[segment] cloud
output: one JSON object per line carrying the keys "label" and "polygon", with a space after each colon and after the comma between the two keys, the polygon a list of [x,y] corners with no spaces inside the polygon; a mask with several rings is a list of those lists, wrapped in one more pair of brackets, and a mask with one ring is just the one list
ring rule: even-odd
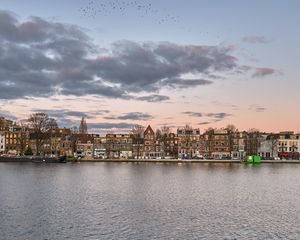
{"label": "cloud", "polygon": [[134,124],[127,123],[121,122],[123,123],[89,123],[88,126],[89,128],[94,129],[110,130],[113,129],[121,129],[130,130],[136,125]]}
{"label": "cloud", "polygon": [[90,111],[87,113],[81,111],[77,111],[65,109],[32,109],[31,111],[36,113],[37,112],[43,112],[48,114],[50,118],[55,118],[57,122],[60,127],[69,127],[77,125],[79,126],[79,121],[74,119],[75,118],[80,118],[84,117],[87,119],[91,119],[97,117],[97,115],[101,115],[109,113],[111,111],[105,110]]}
{"label": "cloud", "polygon": [[222,112],[218,113],[207,113],[206,116],[212,118],[214,122],[222,121],[223,120],[228,117],[232,116],[232,114],[224,113],[225,112]]}
{"label": "cloud", "polygon": [[[208,113],[196,112],[188,111],[186,112],[182,112],[182,113],[191,117],[207,117],[212,118],[214,122],[220,121],[230,116],[232,116],[232,114],[222,112],[218,113]],[[203,122],[207,124],[211,122]]]}
{"label": "cloud", "polygon": [[77,117],[86,117],[86,118],[90,117],[90,114],[85,113],[80,111],[72,111],[64,109],[32,109],[33,112],[43,112],[48,114],[50,116],[48,117],[60,118]]}
{"label": "cloud", "polygon": [[201,122],[197,124],[199,125],[204,125],[211,124],[211,122],[205,121],[206,122]]}
{"label": "cloud", "polygon": [[153,95],[138,97],[134,98],[137,100],[143,101],[154,102],[158,102],[165,101],[171,99],[167,96],[159,95],[153,94]]}
{"label": "cloud", "polygon": [[182,112],[183,114],[188,115],[192,117],[202,117],[205,115],[203,113],[199,112],[194,112],[189,111],[185,112]]}
{"label": "cloud", "polygon": [[149,114],[138,112],[129,112],[131,113],[126,113],[120,116],[112,116],[104,117],[104,119],[105,119],[114,120],[112,119],[119,120],[143,120],[141,121],[149,120],[153,118],[153,116]]}
{"label": "cloud", "polygon": [[[102,96],[107,98],[156,102],[169,100],[169,96],[163,96],[158,93],[162,90],[168,88],[183,89],[212,84],[212,81],[203,79],[187,79],[180,77],[185,74],[204,75],[223,73],[240,69],[238,61],[232,54],[232,48],[224,46],[183,45],[167,42],[145,42],[139,43],[125,40],[112,43],[110,48],[104,49],[99,46],[95,45],[84,29],[79,26],[51,21],[36,17],[32,17],[25,21],[19,21],[13,13],[0,10],[0,99],[22,99],[30,97],[50,97],[56,95],[79,96]],[[138,98],[136,94],[149,94]]]}
{"label": "cloud", "polygon": [[254,36],[247,36],[243,37],[243,39],[242,40],[247,43],[256,44],[260,44],[267,43],[270,41],[268,40],[263,36],[256,36],[252,35]]}
{"label": "cloud", "polygon": [[213,82],[209,80],[199,79],[188,79],[172,78],[168,78],[170,79],[163,80],[163,84],[168,86],[172,88],[184,88],[195,87],[203,85],[208,85],[213,83]]}
{"label": "cloud", "polygon": [[256,68],[254,74],[253,73],[252,77],[263,77],[269,75],[271,75],[277,72],[276,71],[275,69],[263,67],[264,68]]}
{"label": "cloud", "polygon": [[250,105],[248,109],[252,111],[259,112],[263,112],[267,111],[267,108],[254,104],[253,104],[251,105]]}
{"label": "cloud", "polygon": [[2,109],[0,107],[0,118],[2,117],[9,120],[15,120],[13,121],[17,120],[17,117],[10,112]]}

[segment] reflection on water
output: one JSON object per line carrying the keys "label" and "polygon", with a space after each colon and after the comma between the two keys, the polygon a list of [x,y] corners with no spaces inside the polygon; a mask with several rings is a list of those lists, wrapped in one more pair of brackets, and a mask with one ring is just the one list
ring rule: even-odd
{"label": "reflection on water", "polygon": [[278,164],[269,164],[256,166],[237,164],[158,164],[146,163],[134,164],[122,163],[38,164],[22,164],[0,163],[0,239],[140,239],[300,239],[300,165]]}

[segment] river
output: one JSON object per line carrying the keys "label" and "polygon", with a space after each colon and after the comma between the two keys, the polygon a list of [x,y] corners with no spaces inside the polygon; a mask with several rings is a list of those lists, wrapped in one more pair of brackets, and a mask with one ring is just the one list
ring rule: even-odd
{"label": "river", "polygon": [[199,164],[109,163],[74,163],[60,164],[16,163],[0,163],[0,240],[17,239],[128,239],[134,240],[147,239],[300,239],[300,164],[268,164],[256,165],[203,163]]}

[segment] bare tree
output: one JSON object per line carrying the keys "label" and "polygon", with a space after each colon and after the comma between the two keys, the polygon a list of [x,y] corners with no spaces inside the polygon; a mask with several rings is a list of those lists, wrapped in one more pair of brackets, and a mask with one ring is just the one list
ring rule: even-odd
{"label": "bare tree", "polygon": [[252,128],[248,130],[247,145],[246,143],[247,150],[247,154],[250,155],[256,155],[261,142],[260,135],[260,134],[259,130],[255,128]]}
{"label": "bare tree", "polygon": [[49,137],[50,142],[50,146],[51,156],[53,153],[53,149],[54,151],[54,155],[57,156],[57,149],[60,143],[59,139],[58,141],[58,136],[59,134],[57,130],[58,129],[58,125],[55,119],[51,118],[49,118],[49,131],[47,133],[47,140]]}
{"label": "bare tree", "polygon": [[171,128],[165,125],[161,127],[161,132],[163,136],[166,135],[170,134],[171,130],[169,129]]}
{"label": "bare tree", "polygon": [[24,155],[26,150],[28,147],[28,142],[29,134],[27,120],[22,119],[16,124],[21,128],[19,136],[19,145],[20,155]]}
{"label": "bare tree", "polygon": [[43,144],[47,138],[47,136],[54,126],[57,126],[56,121],[48,116],[48,114],[41,112],[37,113],[31,114],[27,121],[28,121],[28,126],[31,128],[33,136],[35,140],[36,148],[36,154],[39,155],[41,154],[41,148]]}
{"label": "bare tree", "polygon": [[271,148],[271,155],[272,153],[271,157],[274,158],[274,152],[277,147],[278,141],[278,135],[274,134],[270,134],[269,136]]}
{"label": "bare tree", "polygon": [[77,126],[74,126],[70,128],[71,132],[71,134],[78,134],[79,131]]}
{"label": "bare tree", "polygon": [[140,147],[142,143],[144,133],[145,129],[145,127],[140,125],[136,125],[132,128],[131,132],[133,136],[133,142],[136,146],[137,144],[137,158],[139,158],[140,154]]}
{"label": "bare tree", "polygon": [[157,140],[161,139],[163,135],[162,136],[162,131],[159,129],[157,129],[155,135]]}
{"label": "bare tree", "polygon": [[226,131],[227,129],[229,136],[229,149],[231,153],[233,151],[234,139],[233,141],[234,135],[234,134],[238,132],[238,130],[235,125],[231,124],[228,124],[225,128]]}
{"label": "bare tree", "polygon": [[238,131],[238,130],[235,125],[231,124],[228,124],[225,129],[232,133],[233,133],[237,131]]}

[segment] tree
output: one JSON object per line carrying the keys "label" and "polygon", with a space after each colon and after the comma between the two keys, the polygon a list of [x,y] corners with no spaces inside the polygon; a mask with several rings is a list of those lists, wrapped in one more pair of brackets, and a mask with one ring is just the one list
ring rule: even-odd
{"label": "tree", "polygon": [[77,126],[74,126],[70,128],[71,134],[78,134],[79,131]]}
{"label": "tree", "polygon": [[53,127],[58,125],[57,124],[56,122],[53,118],[49,118],[48,114],[41,112],[37,113],[31,114],[27,121],[28,121],[28,124],[32,131],[33,137],[35,141],[36,149],[36,154],[39,155],[41,154],[41,148],[43,144],[49,135],[50,131],[52,131]]}
{"label": "tree", "polygon": [[136,125],[132,128],[131,133],[136,136],[140,136],[138,137],[142,138],[145,130],[145,127],[141,125],[137,125],[139,124]]}
{"label": "tree", "polygon": [[47,134],[48,135],[47,138],[48,139],[50,140],[50,151],[52,156],[53,152],[56,157],[57,155],[57,149],[60,143],[59,139],[58,141],[59,134],[58,130],[57,132],[58,126],[56,120],[52,118],[50,118],[49,121],[49,130]]}
{"label": "tree", "polygon": [[161,139],[163,135],[162,136],[162,131],[159,129],[157,129],[155,135],[157,140]]}
{"label": "tree", "polygon": [[28,127],[27,120],[25,119],[21,119],[17,124],[17,126],[20,126],[19,139],[19,147],[20,155],[24,155],[26,150],[27,150],[29,133],[28,131]]}
{"label": "tree", "polygon": [[235,125],[231,124],[228,124],[225,129],[226,130],[228,131],[229,139],[229,148],[231,153],[233,151],[234,139],[233,141],[234,136],[235,135],[233,134],[238,132],[238,130]]}
{"label": "tree", "polygon": [[237,131],[238,131],[238,130],[235,125],[231,124],[228,124],[225,129],[232,133],[233,133]]}
{"label": "tree", "polygon": [[29,147],[28,147],[25,152],[24,155],[29,156],[33,155],[32,149]]}
{"label": "tree", "polygon": [[156,138],[158,141],[160,147],[161,155],[161,156],[165,156],[166,152],[171,150],[167,147],[169,146],[169,142],[168,139],[171,132],[170,127],[163,125],[161,128],[156,130]]}
{"label": "tree", "polygon": [[140,146],[142,142],[145,129],[145,127],[140,125],[136,125],[132,128],[131,132],[133,136],[133,144],[137,145],[137,158],[139,158],[140,154]]}
{"label": "tree", "polygon": [[156,139],[165,139],[171,132],[170,127],[169,127],[165,125],[163,126],[159,129],[156,130]]}
{"label": "tree", "polygon": [[170,131],[170,127],[169,127],[165,125],[161,127],[161,132],[163,136],[170,134],[171,130]]}
{"label": "tree", "polygon": [[278,135],[274,134],[271,134],[267,137],[269,137],[271,150],[271,157],[274,158],[274,152],[277,148],[278,140]]}
{"label": "tree", "polygon": [[252,128],[248,130],[247,144],[247,154],[250,155],[256,155],[261,142],[260,135],[260,134],[259,130],[255,128]]}

